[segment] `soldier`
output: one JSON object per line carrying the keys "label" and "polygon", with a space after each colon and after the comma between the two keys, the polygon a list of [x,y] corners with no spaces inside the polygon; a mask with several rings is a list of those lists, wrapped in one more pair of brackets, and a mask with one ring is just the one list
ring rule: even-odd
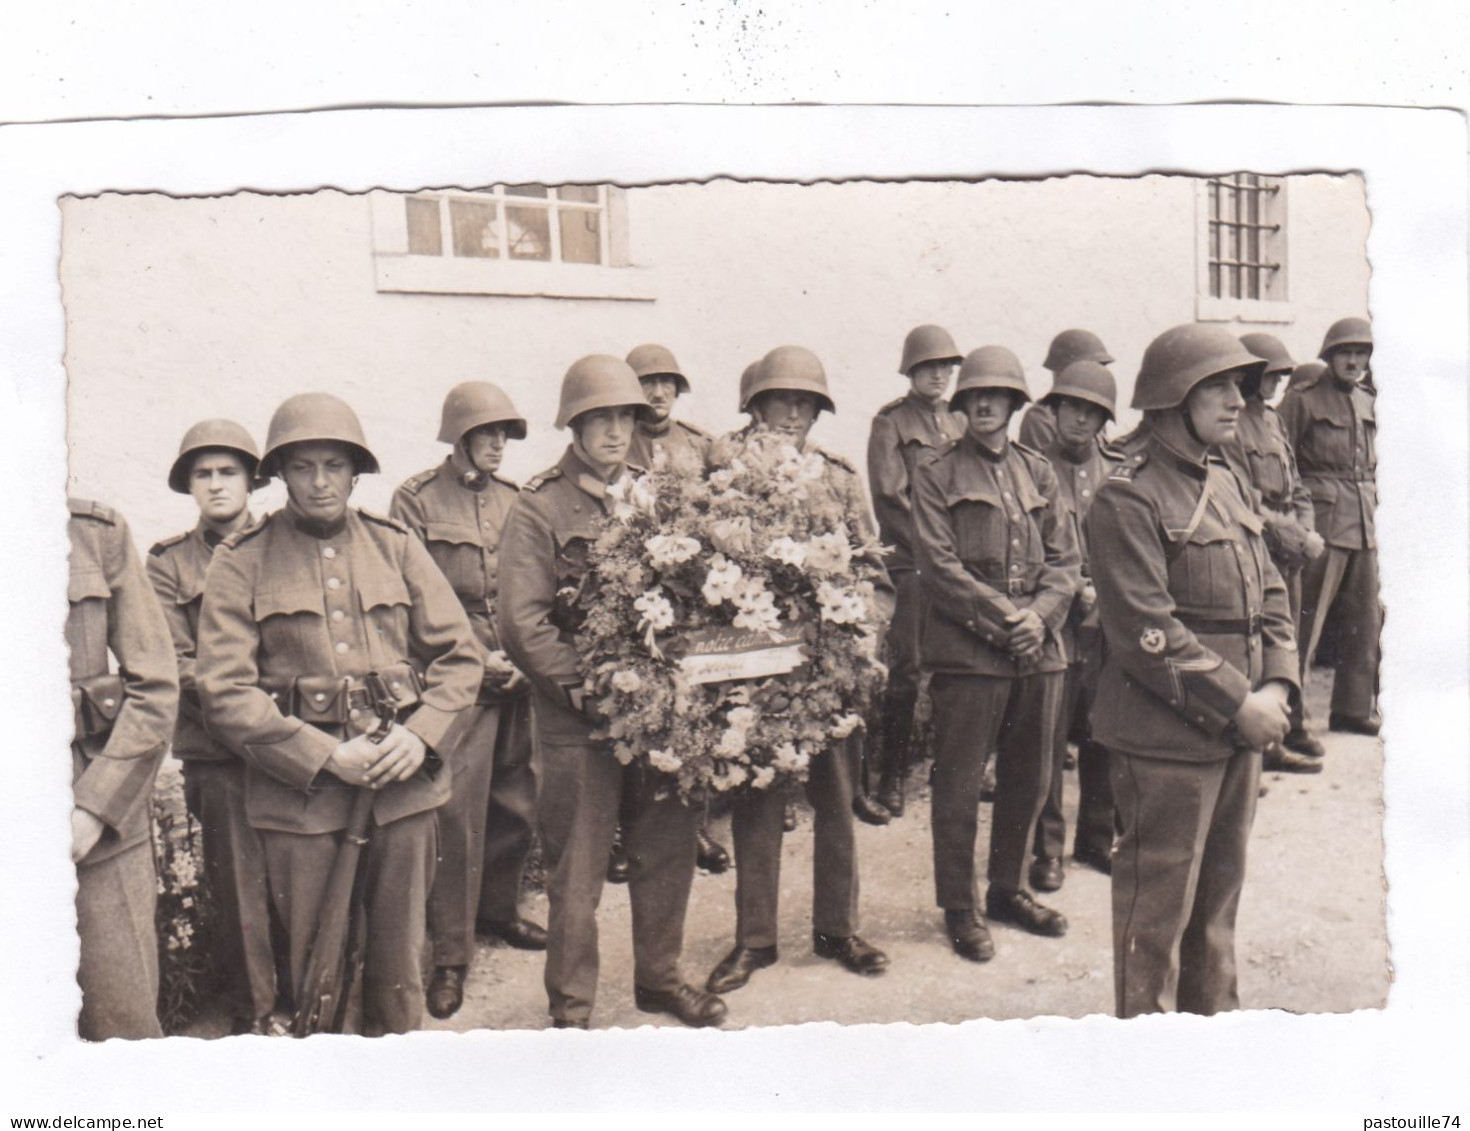
{"label": "soldier", "polygon": [[[1381,722],[1376,708],[1381,620],[1376,549],[1376,428],[1371,357],[1373,347],[1371,325],[1364,318],[1344,318],[1334,323],[1326,333],[1319,353],[1329,372],[1283,401],[1281,415],[1301,473],[1314,501],[1316,529],[1329,549],[1304,569],[1300,630],[1303,676],[1326,632],[1330,635],[1336,670],[1331,701],[1329,729],[1376,736]],[[1305,728],[1287,737],[1287,746],[1320,757],[1320,744]]]}
{"label": "soldier", "polygon": [[145,562],[172,636],[182,692],[172,751],[181,760],[187,806],[200,824],[205,872],[219,912],[220,965],[226,973],[225,999],[232,1019],[232,1033],[267,1035],[277,993],[273,935],[280,933],[280,923],[271,916],[264,849],[259,833],[249,825],[245,810],[245,763],[204,728],[195,676],[199,622],[206,572],[218,544],[253,521],[248,506],[259,462],[256,443],[238,423],[212,418],[188,429],[166,480],[172,491],[193,496],[201,517],[193,529],[154,544]]}
{"label": "soldier", "polygon": [[1109,873],[1114,821],[1106,748],[1091,739],[1087,721],[1102,659],[1102,643],[1084,524],[1099,486],[1122,457],[1097,443],[1101,428],[1115,417],[1116,387],[1112,374],[1098,362],[1080,359],[1062,369],[1041,404],[1052,411],[1057,435],[1044,450],[1059,485],[1058,505],[1071,530],[1081,556],[1081,584],[1061,636],[1068,661],[1058,721],[1054,734],[1050,789],[1036,828],[1030,883],[1038,891],[1056,891],[1062,886],[1065,874],[1062,865],[1066,829],[1063,808],[1063,781],[1069,735],[1077,735],[1080,797],[1074,844],[1075,860]]}
{"label": "soldier", "polygon": [[885,562],[896,591],[896,607],[887,642],[889,678],[880,716],[882,777],[876,800],[897,818],[904,812],[904,786],[911,759],[911,741],[919,689],[919,630],[923,598],[915,561],[912,498],[913,471],[919,461],[962,433],[964,427],[950,409],[945,395],[961,356],[947,330],[928,323],[914,328],[906,337],[899,370],[911,382],[908,394],[883,406],[873,420],[868,445],[869,482],[882,542],[893,548]]}
{"label": "soldier", "polygon": [[[1281,342],[1269,333],[1248,333],[1240,341],[1252,354],[1268,362],[1260,378],[1248,376],[1240,382],[1245,405],[1240,417],[1236,439],[1225,447],[1225,454],[1237,462],[1253,488],[1266,525],[1265,535],[1270,555],[1287,588],[1293,624],[1300,624],[1302,566],[1323,554],[1324,540],[1316,533],[1312,496],[1298,474],[1295,458],[1279,416],[1268,402],[1274,397],[1283,374],[1291,374],[1296,365]],[[1294,700],[1291,731],[1302,738],[1308,751],[1300,753],[1274,742],[1263,751],[1263,770],[1315,774],[1322,770],[1321,758],[1309,756],[1312,749],[1321,747],[1306,734],[1299,698]]]}
{"label": "soldier", "polygon": [[[853,810],[861,737],[854,735],[813,757],[805,792],[814,810],[813,900],[813,947],[817,956],[836,960],[853,973],[876,976],[888,968],[889,958],[857,934],[859,888]],[[745,986],[754,972],[777,962],[777,924],[784,802],[782,791],[756,790],[734,800],[732,823],[736,863],[736,938],[734,947],[711,973],[706,988],[722,994]],[[872,542],[875,533],[859,475],[847,461],[806,443],[819,412],[836,410],[820,360],[800,346],[780,346],[766,354],[747,387],[741,408],[751,416],[751,428],[764,428],[783,436],[800,451],[817,450],[827,462],[820,488],[842,504],[848,529],[863,542]],[[892,592],[885,579],[879,586],[879,616],[892,615]]]}
{"label": "soldier", "polygon": [[1328,370],[1320,361],[1312,360],[1297,365],[1291,374],[1284,396],[1291,396],[1312,385]]}
{"label": "soldier", "polygon": [[[77,876],[76,910],[81,954],[77,977],[83,993],[78,1032],[87,1040],[162,1036],[156,1010],[159,983],[158,944],[155,932],[156,880],[150,840],[150,801],[157,770],[165,754],[178,703],[178,676],[168,641],[168,631],[122,516],[101,504],[69,498],[69,603],[66,627],[75,722],[72,757],[71,853]],[[108,652],[116,659],[117,673],[112,675]]]}
{"label": "soldier", "polygon": [[[953,403],[967,420],[966,432],[917,469],[914,496],[919,571],[929,600],[922,639],[922,663],[931,673],[937,738],[932,811],[936,896],[953,949],[964,959],[985,963],[995,954],[985,918],[1011,923],[1033,934],[1060,938],[1067,930],[1065,916],[1036,902],[1024,886],[1028,849],[1049,788],[1054,730],[1058,721],[1066,664],[1063,633],[1080,581],[1080,555],[1067,517],[1060,505],[1057,479],[1045,457],[1006,438],[1011,416],[1030,398],[1020,361],[1005,347],[989,346],[971,352],[962,364]],[[980,913],[975,872],[975,846],[982,760],[990,750],[996,751],[997,775],[984,916]]]}
{"label": "soldier", "polygon": [[[643,344],[629,352],[625,360],[638,377],[649,406],[648,414],[637,422],[627,461],[634,466],[652,468],[655,451],[661,450],[679,466],[687,467],[691,474],[702,474],[707,460],[711,437],[699,428],[671,416],[677,397],[689,392],[690,384],[670,350],[658,344]],[[717,874],[726,871],[731,863],[728,851],[713,838],[709,830],[709,810],[707,805],[702,809],[698,833],[698,865],[702,870]],[[609,867],[609,879],[614,882],[627,882],[628,864],[619,835]]]}
{"label": "soldier", "polygon": [[[435,870],[436,811],[451,795],[450,730],[458,714],[473,704],[483,675],[479,648],[452,589],[420,541],[398,522],[348,506],[357,475],[379,472],[352,408],[328,393],[304,393],[284,400],[271,419],[260,472],[284,479],[289,503],[254,526],[231,535],[215,552],[208,574],[199,631],[197,678],[207,727],[247,761],[247,816],[264,841],[272,898],[288,934],[294,995],[301,1008],[300,991],[326,884],[359,789],[374,789],[372,824],[360,875],[366,929],[362,989],[364,1034],[403,1033],[419,1025],[425,1000],[421,970],[427,901]],[[385,733],[374,733],[375,712],[393,707],[399,716]],[[392,703],[376,701],[368,675],[380,676]]]}
{"label": "soldier", "polygon": [[498,473],[509,439],[524,440],[527,426],[505,393],[492,383],[477,381],[456,385],[445,397],[438,440],[453,446],[450,455],[437,467],[411,477],[395,492],[389,514],[422,540],[459,599],[480,646],[485,672],[476,704],[455,725],[452,797],[439,811],[439,857],[429,904],[429,930],[434,968],[425,1000],[431,1017],[447,1018],[459,1010],[477,929],[524,950],[545,950],[545,930],[520,916],[518,905],[522,875],[534,836],[537,785],[532,753],[527,680],[503,652],[497,625],[498,551],[506,519],[519,488]]}
{"label": "soldier", "polygon": [[[1054,380],[1060,372],[1075,361],[1086,360],[1105,366],[1110,364],[1115,360],[1095,333],[1081,329],[1067,329],[1054,336],[1043,365],[1052,375]],[[1045,451],[1056,437],[1056,420],[1052,407],[1043,402],[1030,405],[1023,414],[1018,439],[1025,445],[1037,451]]]}
{"label": "soldier", "polygon": [[1285,588],[1267,553],[1262,520],[1250,503],[1249,488],[1219,453],[1233,439],[1243,404],[1239,381],[1265,365],[1221,327],[1184,324],[1157,337],[1146,350],[1132,400],[1150,425],[1104,484],[1087,519],[1094,580],[1108,650],[1092,712],[1093,736],[1107,746],[1120,833],[1113,857],[1112,896],[1116,1004],[1119,1017],[1172,1010],[1209,1014],[1238,1007],[1234,929],[1260,775],[1261,749],[1287,732],[1289,698],[1297,689],[1297,660]]}
{"label": "soldier", "polygon": [[571,427],[574,438],[558,464],[529,481],[510,513],[501,547],[501,637],[507,652],[532,683],[535,734],[543,758],[540,826],[548,873],[549,941],[545,980],[554,1028],[587,1028],[593,1008],[598,978],[597,911],[620,809],[625,808],[634,937],[636,1007],[643,1012],[670,1014],[689,1026],[719,1025],[727,1013],[722,1000],[684,983],[679,967],[685,914],[695,866],[696,814],[643,765],[621,766],[607,743],[592,739],[601,722],[586,702],[574,637],[578,617],[563,595],[587,582],[587,553],[609,508],[607,487],[627,473],[626,456],[637,419],[650,411],[635,373],[622,359],[594,354],[574,362],[563,379],[556,427]]}

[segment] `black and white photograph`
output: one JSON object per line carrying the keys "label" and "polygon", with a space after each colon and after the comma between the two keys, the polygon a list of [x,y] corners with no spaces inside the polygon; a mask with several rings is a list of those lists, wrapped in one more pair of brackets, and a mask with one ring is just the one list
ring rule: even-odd
{"label": "black and white photograph", "polygon": [[[395,161],[391,175],[178,183],[78,181],[56,198],[56,311],[64,376],[65,508],[49,533],[65,563],[71,760],[69,832],[75,915],[56,967],[74,966],[77,1047],[206,1048],[272,1058],[388,1048],[489,1031],[531,1040],[607,1042],[703,1030],[680,1054],[738,1063],[758,1031],[977,1034],[970,1022],[1015,1022],[1169,1044],[1163,1014],[1199,1038],[1269,1023],[1259,1054],[1310,1026],[1384,1015],[1401,975],[1388,768],[1423,722],[1395,684],[1394,621],[1416,623],[1416,546],[1380,535],[1406,526],[1405,464],[1436,462],[1384,421],[1421,390],[1385,364],[1399,333],[1376,298],[1374,172],[1310,159],[1152,161],[1135,170],[992,163],[782,169],[631,176],[572,141],[539,165],[525,135],[562,121],[585,137],[583,109],[485,111],[435,127],[468,140],[514,118],[507,159]],[[890,1106],[879,1045],[865,1045],[872,1108]],[[854,114],[839,127],[896,136],[904,123]],[[617,128],[685,123],[650,112]],[[794,140],[838,119],[793,121]]]}

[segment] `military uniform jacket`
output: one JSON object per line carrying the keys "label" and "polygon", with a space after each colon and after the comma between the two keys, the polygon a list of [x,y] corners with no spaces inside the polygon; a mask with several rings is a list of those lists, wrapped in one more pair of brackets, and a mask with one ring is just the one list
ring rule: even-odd
{"label": "military uniform jacket", "polygon": [[[1120,453],[1091,442],[1080,456],[1054,436],[1043,451],[1057,477],[1058,485],[1058,506],[1072,532],[1080,557],[1080,572],[1078,592],[1091,581],[1090,555],[1084,522],[1098,491],[1107,477],[1123,458]],[[1098,615],[1096,607],[1084,615],[1076,602],[1063,628],[1064,642],[1069,658],[1074,662],[1081,662],[1083,650],[1081,636],[1096,641]]]}
{"label": "military uniform jacket", "polygon": [[555,745],[580,745],[588,742],[598,722],[574,707],[568,692],[584,684],[573,636],[581,621],[577,602],[588,579],[588,551],[608,510],[606,483],[569,447],[558,464],[529,481],[511,509],[501,546],[500,630],[506,652],[531,681],[537,740]]}
{"label": "military uniform jacket", "polygon": [[912,490],[916,465],[962,434],[965,426],[961,417],[950,411],[946,399],[932,407],[913,392],[882,407],[873,419],[868,448],[868,475],[882,543],[894,548],[886,560],[890,571],[916,569]]}
{"label": "military uniform jacket", "polygon": [[1057,439],[1058,433],[1055,412],[1051,404],[1045,404],[1037,402],[1027,406],[1022,415],[1018,433],[1019,441],[1025,446],[1045,453]]}
{"label": "military uniform jacket", "polygon": [[1301,475],[1314,503],[1316,530],[1329,545],[1347,549],[1376,548],[1376,424],[1373,392],[1361,386],[1348,388],[1328,374],[1283,400],[1280,414]]}
{"label": "military uniform jacket", "polygon": [[178,679],[167,628],[123,519],[107,507],[73,498],[68,503],[69,570],[66,633],[74,697],[82,694],[87,683],[110,672],[109,651],[115,657],[122,684],[121,700],[110,694],[96,705],[112,715],[110,731],[89,737],[77,736],[72,745],[74,805],[98,817],[107,828],[82,863],[96,863],[148,840],[150,833],[150,799],[156,773],[166,751],[178,704]]}
{"label": "military uniform jacket", "polygon": [[656,425],[641,420],[637,423],[626,459],[629,464],[636,467],[649,468],[653,467],[656,450],[663,449],[671,459],[678,461],[681,457],[701,469],[706,465],[712,438],[702,430],[683,421],[667,419],[661,424]]}
{"label": "military uniform jacket", "polygon": [[[217,549],[208,572],[200,626],[197,681],[209,730],[248,761],[246,814],[256,827],[300,833],[322,833],[346,827],[355,789],[325,770],[326,763],[347,732],[340,726],[317,726],[285,713],[260,683],[277,685],[304,677],[359,677],[405,660],[422,672],[423,694],[403,723],[442,757],[442,742],[456,714],[473,704],[484,672],[478,646],[453,591],[421,542],[396,522],[354,509],[329,528],[287,508],[230,537]],[[389,784],[378,793],[373,812],[379,825],[436,807],[448,798],[451,774],[435,773],[432,759],[408,781]]]}
{"label": "military uniform jacket", "polygon": [[147,574],[159,601],[173,641],[180,682],[180,704],[173,740],[173,752],[179,759],[219,761],[236,758],[231,751],[208,734],[204,726],[195,677],[198,629],[206,573],[215,548],[224,540],[201,521],[194,529],[156,543],[150,550],[146,562]]}
{"label": "military uniform jacket", "polygon": [[1107,648],[1091,718],[1093,735],[1102,744],[1135,754],[1185,761],[1210,761],[1230,756],[1236,748],[1231,720],[1250,691],[1273,679],[1298,687],[1298,660],[1286,589],[1269,556],[1263,535],[1264,522],[1249,504],[1249,488],[1218,454],[1191,460],[1155,437],[1145,437],[1129,448],[1126,461],[1104,484],[1087,519],[1094,580]]}
{"label": "military uniform jacket", "polygon": [[1314,510],[1311,496],[1298,471],[1296,460],[1280,417],[1274,409],[1258,398],[1249,398],[1240,416],[1236,440],[1227,448],[1227,455],[1233,456],[1244,470],[1262,505],[1274,512],[1290,516],[1306,530],[1314,530]]}
{"label": "military uniform jacket", "polygon": [[[1014,677],[1020,674],[1063,670],[1069,660],[1063,630],[1081,583],[1080,552],[1068,518],[1060,503],[1057,478],[1045,456],[1008,441],[999,452],[991,452],[967,433],[917,468],[914,491],[918,567],[929,601],[921,638],[922,666],[936,672]],[[1033,608],[1048,630],[1040,658],[1021,669],[1006,649],[1006,617],[1024,608]]]}
{"label": "military uniform jacket", "polygon": [[455,592],[481,645],[487,652],[502,650],[496,622],[496,605],[500,587],[499,550],[507,517],[520,489],[510,480],[488,473],[478,473],[458,456],[450,456],[440,466],[408,479],[394,494],[389,515],[419,537]]}

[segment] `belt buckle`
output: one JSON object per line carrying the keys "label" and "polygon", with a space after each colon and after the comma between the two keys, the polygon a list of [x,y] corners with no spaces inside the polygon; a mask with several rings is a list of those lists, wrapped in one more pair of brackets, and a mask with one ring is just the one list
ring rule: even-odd
{"label": "belt buckle", "polygon": [[1254,636],[1262,634],[1263,620],[1262,614],[1257,613],[1251,615],[1248,620],[1248,629],[1249,635]]}
{"label": "belt buckle", "polygon": [[1007,581],[1007,589],[1008,595],[1013,597],[1026,595],[1028,591],[1023,578],[1009,578]]}
{"label": "belt buckle", "polygon": [[349,688],[347,699],[349,709],[362,710],[376,710],[372,697],[366,688]]}

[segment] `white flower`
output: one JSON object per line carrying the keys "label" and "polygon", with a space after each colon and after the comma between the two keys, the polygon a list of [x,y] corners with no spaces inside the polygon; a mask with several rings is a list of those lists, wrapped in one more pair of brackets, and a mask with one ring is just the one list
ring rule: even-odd
{"label": "white flower", "polygon": [[735,759],[742,755],[746,746],[746,736],[745,732],[732,727],[724,731],[716,749],[718,756],[728,759]]}
{"label": "white flower", "polygon": [[624,742],[617,742],[614,746],[614,753],[617,760],[621,765],[629,765],[635,760],[636,754],[634,747]]}
{"label": "white flower", "polygon": [[732,600],[739,611],[732,621],[735,628],[774,633],[780,631],[780,614],[775,605],[775,598],[760,578],[749,578],[742,585]]}
{"label": "white flower", "polygon": [[606,495],[613,503],[612,512],[614,517],[625,524],[640,512],[652,516],[655,512],[656,497],[643,476],[635,477],[626,473],[606,486]]}
{"label": "white flower", "polygon": [[613,675],[611,681],[612,685],[617,691],[629,694],[635,693],[642,688],[642,680],[636,672],[628,670],[620,670]]}
{"label": "white flower", "polygon": [[749,772],[744,766],[734,763],[727,763],[723,772],[712,779],[712,783],[717,791],[725,792],[742,784],[749,778]]}
{"label": "white flower", "polygon": [[868,609],[867,602],[857,593],[827,581],[819,583],[817,595],[821,610],[821,619],[837,624],[859,624],[865,619]]}
{"label": "white flower", "polygon": [[851,562],[851,550],[846,532],[838,531],[812,538],[806,545],[805,567],[809,572],[828,573],[846,572]]}
{"label": "white flower", "polygon": [[676,773],[681,769],[682,764],[679,758],[661,749],[653,749],[648,752],[649,762],[655,770],[665,773]]}
{"label": "white flower", "polygon": [[756,723],[759,716],[755,710],[747,706],[739,706],[728,711],[726,718],[730,727],[739,731],[743,734],[749,731]]}
{"label": "white flower", "polygon": [[672,606],[663,594],[661,588],[657,586],[647,591],[634,602],[634,608],[642,614],[642,623],[655,631],[660,631],[671,627],[674,622],[674,612]]}
{"label": "white flower", "polygon": [[771,542],[764,551],[766,557],[790,566],[800,568],[806,559],[807,547],[786,535]]}
{"label": "white flower", "polygon": [[711,530],[711,540],[717,550],[726,553],[749,553],[752,546],[752,534],[749,516],[740,516],[735,518],[721,519],[714,524]]}
{"label": "white flower", "polygon": [[694,538],[657,534],[647,540],[644,545],[655,568],[662,569],[689,561],[700,553],[701,544]]}
{"label": "white flower", "polygon": [[758,789],[764,789],[770,786],[776,775],[775,769],[770,766],[763,766],[754,770],[752,777],[752,785]]}
{"label": "white flower", "polygon": [[847,714],[839,717],[829,728],[829,733],[833,738],[842,739],[847,737],[864,724],[862,718],[856,714]]}
{"label": "white flower", "polygon": [[703,595],[708,604],[716,606],[735,597],[740,590],[743,579],[743,572],[738,564],[730,561],[721,554],[715,554],[711,561],[702,590]]}
{"label": "white flower", "polygon": [[809,761],[808,756],[798,751],[794,743],[787,741],[775,749],[772,765],[777,770],[789,773],[795,773],[805,769]]}

